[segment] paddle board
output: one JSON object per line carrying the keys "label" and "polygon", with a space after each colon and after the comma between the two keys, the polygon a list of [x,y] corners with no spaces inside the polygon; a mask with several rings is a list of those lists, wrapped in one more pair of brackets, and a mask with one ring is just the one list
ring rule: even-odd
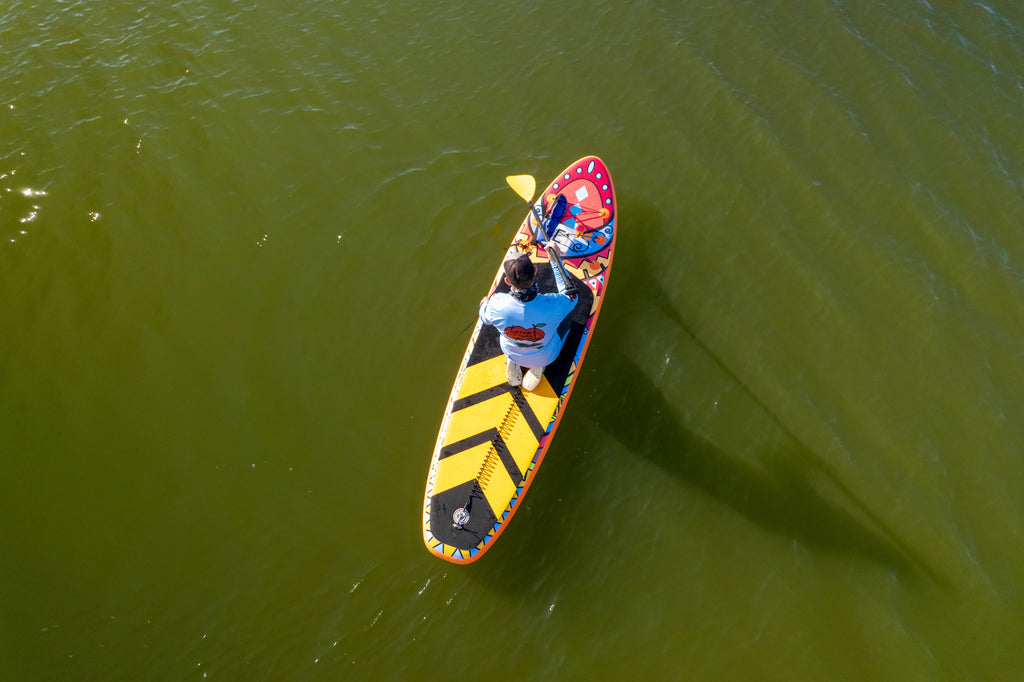
{"label": "paddle board", "polygon": [[[423,539],[428,550],[441,559],[458,564],[472,563],[493,546],[522,502],[551,443],[575,383],[603,301],[614,250],[617,212],[612,180],[604,163],[597,156],[587,156],[572,164],[551,181],[535,201],[547,217],[561,194],[567,201],[564,213],[553,234],[566,271],[576,286],[578,296],[560,356],[546,368],[539,386],[531,392],[508,384],[497,328],[477,321],[450,394],[430,463],[423,506]],[[544,246],[536,246],[529,257],[537,264],[537,280],[541,293],[558,290]],[[529,212],[513,237],[512,244],[533,238]],[[508,290],[501,262],[488,294]]]}

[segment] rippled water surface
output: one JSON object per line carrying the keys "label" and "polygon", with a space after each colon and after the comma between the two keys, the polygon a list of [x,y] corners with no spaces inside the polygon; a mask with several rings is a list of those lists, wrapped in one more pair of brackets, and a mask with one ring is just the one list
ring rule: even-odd
{"label": "rippled water surface", "polygon": [[[48,4],[13,0],[0,20],[0,672],[2,680],[671,679],[716,680],[1020,679],[1024,630],[1024,383],[1024,6],[1014,2],[686,2],[420,3],[69,0]],[[514,523],[482,561],[460,568],[429,557],[419,536],[423,485],[440,418],[476,306],[523,211],[503,176],[530,172],[543,181],[584,154],[600,154],[616,179],[621,228],[608,299],[560,432]]]}

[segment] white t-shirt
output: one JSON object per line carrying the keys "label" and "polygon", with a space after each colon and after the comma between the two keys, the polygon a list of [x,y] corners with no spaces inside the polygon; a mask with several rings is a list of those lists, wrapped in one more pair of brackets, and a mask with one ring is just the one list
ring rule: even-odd
{"label": "white t-shirt", "polygon": [[564,339],[557,332],[559,325],[573,310],[576,302],[565,294],[557,293],[539,294],[529,302],[521,302],[508,293],[496,293],[481,303],[479,314],[483,323],[495,326],[500,331],[500,346],[507,357],[522,367],[542,369],[557,358]]}

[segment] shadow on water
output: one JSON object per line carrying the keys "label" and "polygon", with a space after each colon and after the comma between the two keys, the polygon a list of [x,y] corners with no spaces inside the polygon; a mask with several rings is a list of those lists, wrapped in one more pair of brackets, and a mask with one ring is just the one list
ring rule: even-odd
{"label": "shadow on water", "polygon": [[[615,405],[604,403],[594,415],[606,432],[628,449],[648,459],[673,476],[703,491],[759,526],[793,539],[809,547],[832,551],[855,553],[902,572],[911,572],[915,567],[932,575],[923,563],[882,525],[880,520],[835,477],[818,463],[816,456],[788,433],[781,446],[764,445],[755,460],[762,466],[755,466],[727,452],[683,426],[674,415],[674,407],[639,367],[618,349],[611,351],[611,360],[627,371],[616,387],[618,405],[627,405],[636,418],[624,421]],[[847,505],[867,517],[868,524],[846,509]],[[825,495],[820,488],[831,488],[835,493]]]}
{"label": "shadow on water", "polygon": [[[618,368],[613,400],[596,400],[594,417],[606,432],[631,451],[637,452],[673,475],[697,487],[760,526],[816,548],[855,553],[905,573],[923,573],[937,583],[943,582],[919,555],[888,528],[884,521],[848,488],[825,461],[806,445],[778,416],[691,328],[659,280],[647,256],[657,245],[648,242],[630,254],[631,264],[615,284],[630,291],[624,298],[640,295],[691,340],[753,403],[779,430],[779,437],[749,460],[730,454],[684,426],[675,414],[675,408],[618,343],[608,347],[604,364]],[[641,242],[669,227],[655,206],[639,205],[634,213]],[[619,306],[623,311],[615,325],[627,328],[643,324],[630,307]],[[628,406],[633,419],[621,419],[622,406]]]}

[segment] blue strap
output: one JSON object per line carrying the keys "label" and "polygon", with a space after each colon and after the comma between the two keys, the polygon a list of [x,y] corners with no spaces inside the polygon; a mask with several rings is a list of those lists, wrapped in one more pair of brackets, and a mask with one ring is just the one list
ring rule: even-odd
{"label": "blue strap", "polygon": [[565,213],[567,206],[567,201],[564,195],[559,194],[552,208],[550,215],[544,224],[544,232],[547,239],[553,239],[557,228],[561,221]]}

